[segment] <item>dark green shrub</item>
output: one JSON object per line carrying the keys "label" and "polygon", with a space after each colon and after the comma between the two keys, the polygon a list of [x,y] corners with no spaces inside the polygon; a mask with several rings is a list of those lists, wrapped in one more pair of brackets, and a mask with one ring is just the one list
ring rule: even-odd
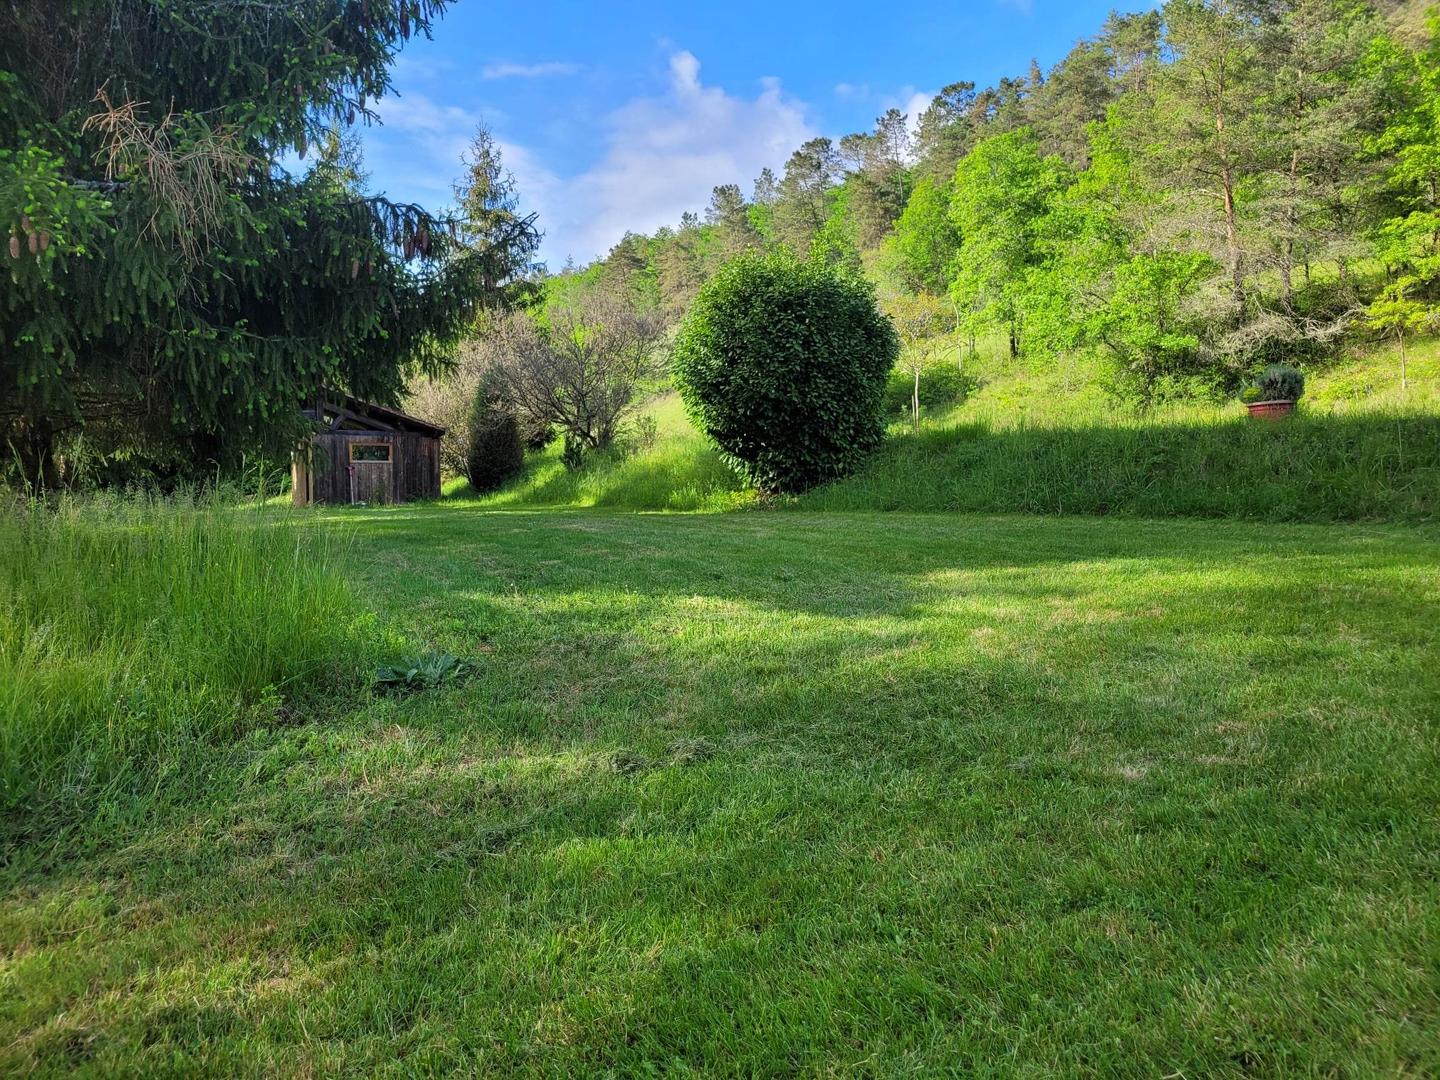
{"label": "dark green shrub", "polygon": [[565,432],[561,460],[567,471],[574,472],[578,471],[583,467],[585,459],[585,445],[579,437],[570,432]]}
{"label": "dark green shrub", "polygon": [[1298,401],[1304,392],[1305,381],[1301,372],[1287,364],[1271,364],[1264,369],[1260,375],[1241,397],[1248,402],[1255,401]]}
{"label": "dark green shrub", "polygon": [[498,489],[523,468],[524,452],[519,418],[497,387],[496,379],[485,378],[478,389],[470,422],[470,444],[466,464],[466,474],[473,489],[478,492],[488,492]]}
{"label": "dark green shrub", "polygon": [[[961,405],[979,386],[978,380],[949,364],[923,368],[921,373],[920,386],[920,401],[922,412],[933,412]],[[914,374],[911,370],[897,369],[891,372],[887,380],[884,397],[883,411],[886,419],[907,418],[911,415]]]}
{"label": "dark green shrub", "polygon": [[547,419],[538,419],[526,416],[520,418],[521,435],[525,450],[538,451],[545,449],[554,440],[555,432],[553,424]]}
{"label": "dark green shrub", "polygon": [[886,381],[900,350],[893,325],[878,311],[871,289],[861,280],[785,256],[744,256],[727,265],[702,288],[678,335],[673,354],[674,378],[693,420],[762,491],[798,492],[847,474],[883,440],[882,407]]}

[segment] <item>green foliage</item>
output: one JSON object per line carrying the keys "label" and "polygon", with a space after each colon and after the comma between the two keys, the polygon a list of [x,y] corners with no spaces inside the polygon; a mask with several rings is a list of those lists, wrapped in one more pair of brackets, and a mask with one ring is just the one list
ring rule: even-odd
{"label": "green foliage", "polygon": [[488,259],[482,283],[488,296],[499,296],[512,303],[528,298],[533,288],[527,277],[535,267],[534,260],[541,238],[529,225],[534,219],[521,214],[515,177],[504,166],[500,149],[488,128],[480,124],[462,158],[464,174],[454,189],[460,217],[459,237],[470,250]]}
{"label": "green foliage", "polygon": [[749,239],[873,275],[882,288],[952,297],[958,327],[976,336],[1005,331],[1015,360],[1035,367],[1105,356],[1104,384],[1128,400],[1154,403],[1183,393],[1233,394],[1247,373],[1268,362],[1301,357],[1308,366],[1335,359],[1362,311],[1373,301],[1371,326],[1401,339],[1435,323],[1440,176],[1440,40],[1391,39],[1370,5],[1345,0],[1295,0],[1280,5],[1218,0],[1170,0],[1161,11],[1114,16],[1048,73],[1037,68],[985,89],[960,81],[942,88],[919,119],[914,151],[907,119],[891,109],[867,132],[805,142],[790,158],[782,182],[765,173],[747,207],[732,184],[719,189],[706,223],[625,239],[598,274],[631,283],[663,270],[671,300],[687,300],[717,265],[704,230],[732,220]]}
{"label": "green foliage", "polygon": [[1440,321],[1440,314],[1436,305],[1411,295],[1411,291],[1419,284],[1412,276],[1407,275],[1387,285],[1369,306],[1366,313],[1368,323],[1377,330],[1393,334],[1403,343],[1406,333],[1418,333],[1431,325]]}
{"label": "green foliage", "polygon": [[[1015,512],[1225,516],[1293,520],[1430,520],[1440,515],[1433,480],[1440,440],[1434,418],[1440,407],[1440,340],[1412,342],[1408,390],[1402,384],[1392,345],[1355,355],[1338,368],[1311,372],[1304,394],[1311,407],[1283,433],[1256,432],[1232,398],[1189,376],[1158,379],[1144,396],[1101,389],[1108,362],[1099,356],[1035,368],[1016,368],[1003,356],[1004,338],[983,339],[979,352],[965,357],[965,398],[948,407],[930,398],[931,378],[941,390],[956,368],[942,338],[920,367],[925,434],[919,439],[892,426],[889,445],[846,481],[800,498],[793,505],[820,509]],[[754,505],[757,497],[686,418],[679,399],[669,395],[647,406],[660,425],[654,448],[591,454],[578,473],[563,468],[558,445],[530,458],[522,475],[478,504],[485,507],[605,507],[636,511],[715,511]],[[909,418],[912,349],[888,380],[884,418],[893,422]]]}
{"label": "green foliage", "polygon": [[1429,36],[1427,47],[1413,53],[1393,44],[1379,43],[1370,58],[1387,90],[1392,108],[1381,131],[1372,139],[1370,149],[1377,158],[1388,163],[1384,189],[1388,215],[1377,230],[1377,253],[1395,272],[1366,310],[1369,326],[1398,339],[1403,373],[1406,337],[1440,325],[1440,12],[1433,12],[1428,20]]}
{"label": "green foliage", "polygon": [[561,460],[566,470],[570,472],[578,472],[584,467],[586,459],[586,446],[582,439],[573,433],[568,431],[564,433]]}
{"label": "green foliage", "polygon": [[856,224],[852,207],[853,191],[849,186],[840,186],[827,196],[828,213],[824,221],[811,240],[808,254],[810,258],[852,274],[858,274],[861,268],[860,250],[855,237]]}
{"label": "green foliage", "polygon": [[928,178],[922,178],[915,185],[906,204],[885,244],[885,262],[900,282],[913,291],[944,295],[948,290],[953,264],[960,247],[961,237],[950,216],[953,189],[950,183],[938,185]]}
{"label": "green foliage", "polygon": [[1371,328],[1394,336],[1403,344],[1406,337],[1440,325],[1440,210],[1428,211],[1417,210],[1388,220],[1380,229],[1378,249],[1389,264],[1401,268],[1399,273],[1380,290],[1365,312]]}
{"label": "green foliage", "polygon": [[469,665],[447,652],[429,651],[408,656],[394,662],[378,666],[373,676],[373,686],[378,692],[395,694],[410,693],[433,689],[458,680],[469,673]]}
{"label": "green foliage", "polygon": [[315,529],[301,528],[287,513],[246,511],[180,500],[154,502],[109,499],[23,504],[0,515],[0,807],[61,797],[68,788],[143,778],[156,765],[183,763],[195,741],[229,738],[358,687],[373,636],[341,571],[346,545]]}
{"label": "green foliage", "polygon": [[[358,163],[341,161],[344,134],[386,92],[395,48],[414,33],[428,33],[445,0],[375,0],[366,4],[303,0],[272,16],[247,3],[212,4],[196,19],[185,4],[147,0],[79,0],[61,5],[9,5],[0,16],[0,146],[26,149],[0,151],[0,240],[9,280],[0,295],[0,433],[31,482],[55,483],[57,450],[82,435],[93,451],[147,459],[158,475],[206,472],[260,449],[283,455],[300,432],[298,408],[323,385],[394,404],[411,373],[439,371],[477,303],[490,299],[498,255],[534,235],[519,222],[495,248],[477,252],[452,240],[447,224],[415,208],[356,193]],[[288,147],[304,156],[319,146],[321,166],[298,178],[278,165]],[[63,66],[51,63],[57,41],[85,41]]]}
{"label": "green foliage", "polygon": [[[970,394],[978,388],[978,380],[949,363],[930,363],[921,368],[919,387],[920,406],[923,412],[932,413],[962,405]],[[910,417],[914,390],[914,373],[908,369],[896,369],[891,372],[886,383],[882,413],[889,418]]]}
{"label": "green foliage", "polygon": [[1252,396],[1246,400],[1261,401],[1298,401],[1304,393],[1305,381],[1303,374],[1296,368],[1283,364],[1272,364],[1267,366],[1251,384],[1248,389]]}
{"label": "green foliage", "polygon": [[1028,271],[1019,292],[1027,333],[1027,348],[1033,357],[1060,357],[1073,350],[1100,350],[1108,358],[1112,385],[1124,395],[1146,400],[1161,395],[1164,388],[1204,371],[1200,321],[1190,309],[1197,291],[1215,272],[1215,262],[1203,253],[1169,249],[1137,250],[1154,199],[1142,186],[1123,143],[1124,133],[1118,123],[1093,124],[1090,130],[1090,167],[1052,201],[1040,227],[1040,261]]}
{"label": "green foliage", "polygon": [[1059,158],[1043,158],[1031,131],[1023,129],[983,140],[958,164],[950,217],[961,239],[957,273],[951,285],[951,295],[973,328],[1005,327],[1010,337],[1012,353],[1018,353],[1025,306],[1025,284],[1029,273],[1042,262],[1046,216],[1052,200],[1065,188],[1068,170]]}
{"label": "green foliage", "polygon": [[810,253],[816,236],[825,225],[832,212],[832,190],[843,171],[838,153],[830,139],[820,137],[809,140],[793,153],[787,163],[784,175],[776,189],[772,218],[774,238],[798,257],[805,257]]}
{"label": "green foliage", "polygon": [[469,421],[469,444],[465,475],[476,492],[486,492],[497,489],[522,470],[525,452],[519,418],[498,384],[498,380],[492,376],[482,380],[474,400]]}
{"label": "green foliage", "polygon": [[885,381],[899,354],[896,330],[878,310],[871,290],[860,280],[784,256],[746,257],[729,264],[703,288],[676,339],[672,362],[676,383],[695,422],[757,486],[766,491],[800,491],[851,472],[883,439],[881,411]]}

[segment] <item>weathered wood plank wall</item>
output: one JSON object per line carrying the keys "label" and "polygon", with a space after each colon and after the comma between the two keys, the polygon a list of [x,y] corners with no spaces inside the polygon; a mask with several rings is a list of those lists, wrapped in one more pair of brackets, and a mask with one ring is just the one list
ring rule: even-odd
{"label": "weathered wood plank wall", "polygon": [[438,497],[440,490],[439,439],[426,434],[397,432],[339,431],[319,433],[313,437],[308,462],[299,463],[293,474],[296,504],[304,506],[307,502],[348,504],[351,500],[349,464],[351,443],[380,444],[391,447],[391,488],[395,502]]}

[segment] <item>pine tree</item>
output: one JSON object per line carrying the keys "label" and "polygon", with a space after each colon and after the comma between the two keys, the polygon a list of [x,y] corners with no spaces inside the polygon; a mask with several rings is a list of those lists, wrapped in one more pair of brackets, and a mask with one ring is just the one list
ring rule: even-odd
{"label": "pine tree", "polygon": [[73,434],[104,450],[129,450],[165,474],[196,472],[261,448],[283,453],[300,435],[299,408],[325,385],[393,404],[412,372],[439,369],[484,287],[484,267],[498,252],[462,250],[442,222],[417,207],[357,195],[323,171],[294,178],[278,166],[286,147],[305,158],[333,132],[372,114],[371,104],[387,90],[393,53],[409,36],[428,33],[448,0],[294,0],[286,5],[210,0],[202,14],[172,0],[76,0],[63,4],[11,4],[0,7],[0,172],[0,220],[9,224],[8,283],[0,294],[0,430],[30,482],[56,483],[56,449]]}
{"label": "pine tree", "polygon": [[1286,10],[1264,27],[1262,49],[1264,85],[1254,104],[1265,131],[1266,144],[1255,211],[1269,257],[1280,277],[1280,305],[1287,314],[1295,315],[1295,269],[1315,261],[1344,261],[1360,253],[1351,239],[1357,231],[1357,182],[1363,174],[1358,158],[1375,111],[1374,89],[1361,70],[1361,61],[1378,29],[1369,13],[1343,0],[1289,0]]}
{"label": "pine tree", "polygon": [[726,184],[713,188],[710,203],[706,210],[706,222],[714,232],[713,241],[708,254],[707,276],[729,260],[744,252],[760,250],[762,243],[761,236],[750,215],[750,207],[746,204],[738,184]]}
{"label": "pine tree", "polygon": [[957,164],[974,146],[982,121],[974,82],[957,82],[946,86],[936,95],[920,118],[916,139],[916,147],[920,172],[936,183],[945,183],[952,179]]}
{"label": "pine tree", "polygon": [[787,163],[784,176],[778,187],[774,210],[775,231],[777,240],[802,257],[808,254],[813,241],[824,227],[830,214],[829,193],[840,177],[842,167],[838,151],[830,139],[822,137],[808,141],[794,152]]}
{"label": "pine tree", "polygon": [[904,208],[910,185],[909,163],[912,152],[912,144],[906,115],[893,108],[878,118],[873,133],[846,136],[840,143],[840,156],[850,159],[851,169],[846,182],[846,212],[856,249],[872,250],[878,247]]}
{"label": "pine tree", "polygon": [[1145,150],[1144,160],[1154,184],[1172,194],[1173,224],[1215,255],[1225,269],[1228,286],[1228,321],[1238,326],[1245,315],[1249,270],[1242,202],[1245,187],[1260,173],[1267,151],[1266,132],[1253,105],[1264,89],[1257,22],[1243,11],[1238,0],[1169,0],[1163,12],[1172,61],[1156,71],[1153,101],[1133,101],[1132,106],[1147,107],[1133,137]]}
{"label": "pine tree", "polygon": [[533,261],[541,238],[531,227],[535,217],[521,214],[515,177],[504,165],[500,149],[489,129],[483,123],[478,126],[462,159],[465,172],[454,188],[460,221],[459,239],[473,251],[494,253],[487,266],[484,287],[485,296],[493,301],[505,299],[534,267]]}

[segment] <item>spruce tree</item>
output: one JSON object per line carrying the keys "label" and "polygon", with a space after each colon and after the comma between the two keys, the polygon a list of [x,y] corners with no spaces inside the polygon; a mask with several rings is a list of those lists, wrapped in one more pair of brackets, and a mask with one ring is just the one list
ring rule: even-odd
{"label": "spruce tree", "polygon": [[260,449],[283,452],[300,436],[299,409],[327,385],[382,402],[396,402],[410,373],[438,369],[489,280],[494,259],[534,233],[523,220],[482,251],[459,246],[446,223],[418,208],[360,194],[328,168],[293,174],[279,165],[290,150],[303,160],[359,121],[375,119],[374,104],[388,90],[393,54],[411,36],[428,34],[449,0],[65,0],[0,6],[0,237],[8,279],[0,295],[0,436],[30,482],[56,483],[56,450],[79,433],[92,447],[141,457],[158,473],[194,473]]}

